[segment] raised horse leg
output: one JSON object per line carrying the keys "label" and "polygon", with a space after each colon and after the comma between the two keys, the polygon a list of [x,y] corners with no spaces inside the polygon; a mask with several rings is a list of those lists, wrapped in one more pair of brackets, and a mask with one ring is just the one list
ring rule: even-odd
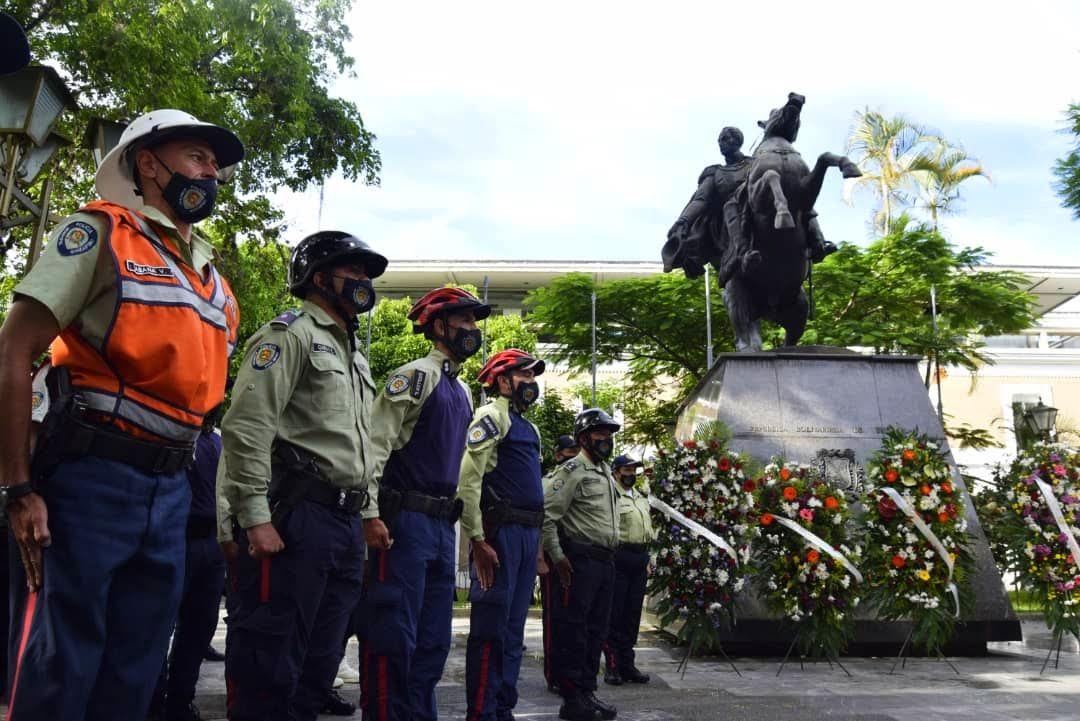
{"label": "raised horse leg", "polygon": [[760,323],[750,289],[740,277],[736,276],[729,279],[724,289],[724,301],[735,335],[737,352],[749,352],[760,351],[762,347],[760,332]]}
{"label": "raised horse leg", "polygon": [[756,211],[762,212],[771,205],[774,211],[774,229],[790,229],[795,227],[795,223],[789,208],[787,199],[782,187],[780,174],[774,169],[766,169],[753,183],[748,186],[751,205]]}
{"label": "raised horse leg", "polygon": [[793,346],[797,345],[805,330],[809,311],[809,303],[804,290],[800,287],[796,296],[790,304],[776,309],[771,318],[785,329],[785,346]]}
{"label": "raised horse leg", "polygon": [[843,178],[853,178],[861,176],[861,172],[854,163],[845,156],[827,152],[819,156],[812,171],[803,179],[802,184],[803,197],[806,201],[806,207],[812,208],[816,202],[821,189],[826,172],[831,167],[837,167],[841,170]]}

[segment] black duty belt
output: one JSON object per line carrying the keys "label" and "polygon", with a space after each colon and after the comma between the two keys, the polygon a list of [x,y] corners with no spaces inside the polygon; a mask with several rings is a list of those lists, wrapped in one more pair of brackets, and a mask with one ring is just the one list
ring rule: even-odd
{"label": "black duty belt", "polygon": [[413,491],[404,491],[401,495],[401,510],[413,511],[452,523],[456,522],[460,516],[463,505],[461,501],[450,497],[433,497]]}
{"label": "black duty belt", "polygon": [[188,517],[186,533],[189,539],[200,539],[210,537],[215,535],[217,528],[216,520],[212,518],[200,517]]}
{"label": "black duty belt", "polygon": [[613,560],[615,551],[614,549],[604,546],[587,542],[580,541],[563,535],[560,540],[564,553],[578,554],[587,556],[596,560],[609,562]]}
{"label": "black duty belt", "polygon": [[88,455],[124,463],[150,475],[171,474],[190,466],[194,457],[194,445],[167,445],[141,440],[120,432],[75,419],[69,415],[65,418],[56,439],[58,447],[56,451],[61,457],[70,458]]}
{"label": "black duty belt", "polygon": [[366,490],[348,489],[339,488],[324,482],[315,482],[310,485],[304,495],[304,499],[351,514],[356,514],[368,506],[369,496]]}
{"label": "black duty belt", "polygon": [[512,506],[507,508],[503,519],[503,523],[508,524],[515,524],[530,527],[534,527],[538,528],[543,525],[544,515],[543,509],[535,510],[517,508]]}
{"label": "black duty belt", "polygon": [[617,549],[638,553],[644,553],[648,552],[648,545],[641,543],[620,543]]}

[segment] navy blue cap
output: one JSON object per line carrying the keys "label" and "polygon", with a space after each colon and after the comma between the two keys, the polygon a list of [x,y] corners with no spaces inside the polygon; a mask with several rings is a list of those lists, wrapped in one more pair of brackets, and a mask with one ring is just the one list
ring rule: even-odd
{"label": "navy blue cap", "polygon": [[577,442],[569,435],[562,435],[558,437],[556,444],[556,451],[573,448],[577,448],[578,446]]}
{"label": "navy blue cap", "polygon": [[633,459],[627,455],[618,455],[612,463],[612,468],[616,469],[629,466],[636,467],[643,466],[642,462]]}

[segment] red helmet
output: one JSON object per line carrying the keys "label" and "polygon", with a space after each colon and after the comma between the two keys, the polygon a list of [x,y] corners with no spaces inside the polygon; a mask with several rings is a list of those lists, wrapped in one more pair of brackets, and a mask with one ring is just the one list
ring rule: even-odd
{"label": "red helmet", "polygon": [[492,355],[482,368],[477,377],[483,386],[493,386],[498,375],[519,369],[533,369],[535,375],[543,374],[545,367],[545,362],[532,356],[525,352],[518,349],[507,349]]}
{"label": "red helmet", "polygon": [[472,294],[462,288],[450,287],[445,287],[430,291],[414,303],[407,316],[413,323],[413,333],[421,333],[428,324],[441,314],[458,311],[471,311],[477,321],[488,317],[491,312],[491,306],[483,303]]}

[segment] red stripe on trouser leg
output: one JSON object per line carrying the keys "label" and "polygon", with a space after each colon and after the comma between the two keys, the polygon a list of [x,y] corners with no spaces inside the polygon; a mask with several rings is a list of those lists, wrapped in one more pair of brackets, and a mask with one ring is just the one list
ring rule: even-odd
{"label": "red stripe on trouser leg", "polygon": [[552,623],[551,608],[553,604],[551,592],[551,576],[553,572],[549,571],[549,573],[543,577],[545,592],[544,597],[545,603],[542,610],[543,616],[543,639],[544,667],[545,679],[550,683],[552,679],[552,675],[550,655],[551,651],[551,629]]}
{"label": "red stripe on trouser leg", "polygon": [[601,648],[605,657],[606,665],[609,670],[616,670],[616,661],[615,656],[609,643],[606,640],[601,643]]}
{"label": "red stripe on trouser leg", "polygon": [[378,686],[377,709],[377,721],[386,721],[388,718],[388,696],[387,665],[387,657],[381,655],[378,660]]}
{"label": "red stripe on trouser leg", "polygon": [[490,662],[491,642],[485,642],[482,648],[479,673],[479,681],[476,694],[474,701],[474,712],[469,721],[475,721],[479,718],[483,711],[485,702],[485,696],[488,683],[489,668]]}
{"label": "red stripe on trouser leg", "polygon": [[359,706],[366,712],[369,707],[370,700],[369,695],[369,680],[368,675],[370,672],[370,643],[365,639],[361,653],[362,661],[362,665],[360,689],[360,701]]}
{"label": "red stripe on trouser leg", "polygon": [[27,645],[32,623],[36,610],[38,598],[37,591],[28,593],[26,606],[21,626],[21,635],[15,663],[15,671],[12,681],[8,712],[5,721],[12,721],[19,681],[22,663]]}
{"label": "red stripe on trouser leg", "polygon": [[225,678],[226,688],[226,705],[227,711],[231,711],[235,698],[235,683],[231,678],[227,677]]}
{"label": "red stripe on trouser leg", "polygon": [[270,584],[271,562],[271,557],[268,556],[261,559],[260,578],[260,603],[267,603],[270,599]]}

